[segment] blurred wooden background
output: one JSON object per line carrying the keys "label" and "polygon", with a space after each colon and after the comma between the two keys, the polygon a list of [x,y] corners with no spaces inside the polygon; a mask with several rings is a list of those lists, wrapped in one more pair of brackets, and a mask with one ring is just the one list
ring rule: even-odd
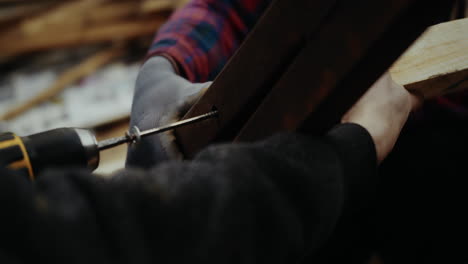
{"label": "blurred wooden background", "polygon": [[[14,99],[8,98],[4,100],[8,105],[0,110],[0,119],[5,125],[3,130],[15,129],[20,130],[21,126],[17,125],[19,118],[27,119],[23,123],[35,123],[39,114],[52,123],[50,127],[59,126],[64,122],[56,122],[50,109],[35,115],[31,114],[40,106],[52,102],[63,102],[62,93],[86,78],[90,78],[107,65],[118,62],[124,65],[121,72],[125,72],[126,65],[141,63],[154,35],[158,29],[168,18],[173,11],[187,2],[187,0],[10,0],[0,0],[0,83],[8,83],[0,88],[0,93],[13,85],[12,92],[2,92],[6,94],[16,92],[12,81],[8,82],[20,73],[24,75],[32,74],[45,69],[54,69],[53,80],[44,88],[38,91],[31,89],[31,96],[11,103]],[[75,122],[94,128],[99,139],[123,135],[128,128],[128,111],[116,117],[102,115],[101,119],[86,123]],[[126,146],[102,152],[100,168],[96,172],[106,174],[123,167],[126,150]],[[125,96],[129,98],[125,105],[126,110],[131,101],[131,96]],[[32,82],[26,78],[26,93],[28,93],[27,81]],[[79,108],[74,112],[84,110]],[[18,133],[22,131],[12,131]]]}
{"label": "blurred wooden background", "polygon": [[70,47],[101,43],[107,43],[119,41],[125,42],[136,38],[153,35],[158,27],[165,22],[170,12],[185,2],[177,0],[71,0],[67,1],[55,0],[0,0],[0,28],[1,32],[0,41],[1,56],[2,60],[32,52],[43,51],[58,48]]}

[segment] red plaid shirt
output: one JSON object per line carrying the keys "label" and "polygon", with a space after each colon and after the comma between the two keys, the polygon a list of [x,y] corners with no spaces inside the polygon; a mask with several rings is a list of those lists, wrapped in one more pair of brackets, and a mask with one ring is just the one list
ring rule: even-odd
{"label": "red plaid shirt", "polygon": [[206,82],[215,78],[236,50],[269,4],[272,0],[192,0],[184,7],[175,12],[168,21],[159,31],[149,51],[149,56],[160,54],[167,55],[176,62],[182,75],[192,82]]}
{"label": "red plaid shirt", "polygon": [[[150,49],[148,56],[164,55],[176,64],[180,73],[192,82],[205,82],[214,79],[228,61],[255,23],[272,0],[192,0],[184,7],[175,12],[169,20],[159,31]],[[468,120],[468,91],[446,97],[441,97],[426,103],[425,112],[421,111],[414,116],[419,119],[427,119],[427,115],[433,117],[442,113]]]}

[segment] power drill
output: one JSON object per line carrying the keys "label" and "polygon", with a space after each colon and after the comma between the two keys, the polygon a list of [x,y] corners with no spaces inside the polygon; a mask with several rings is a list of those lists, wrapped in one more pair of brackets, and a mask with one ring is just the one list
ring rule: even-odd
{"label": "power drill", "polygon": [[87,168],[93,172],[98,166],[100,159],[100,151],[108,149],[126,143],[136,143],[143,137],[164,132],[172,129],[204,120],[217,116],[217,111],[213,111],[208,113],[165,126],[144,131],[140,131],[137,127],[133,127],[123,137],[112,138],[99,142],[97,140],[94,133],[88,129],[72,128],[60,128],[24,137],[20,137],[12,133],[6,133],[0,134],[0,165],[5,166],[9,168],[20,172],[32,180],[43,171],[48,168]]}

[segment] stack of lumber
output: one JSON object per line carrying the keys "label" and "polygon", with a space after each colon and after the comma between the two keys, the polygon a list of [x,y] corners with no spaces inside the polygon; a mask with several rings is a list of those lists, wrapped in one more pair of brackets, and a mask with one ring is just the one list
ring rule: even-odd
{"label": "stack of lumber", "polygon": [[[9,66],[35,64],[37,60],[31,59],[37,55],[55,53],[65,50],[67,54],[78,54],[81,49],[88,47],[94,47],[95,52],[70,62],[49,88],[35,95],[25,102],[15,106],[5,112],[0,113],[0,120],[11,120],[40,104],[48,101],[56,96],[69,86],[90,75],[119,58],[134,56],[142,59],[155,33],[175,9],[185,4],[188,0],[70,0],[66,1],[58,0],[0,0],[0,66],[11,72],[18,70]],[[135,42],[142,43],[143,54],[135,49]],[[9,73],[3,71],[0,78],[8,78]]]}
{"label": "stack of lumber", "polygon": [[52,50],[56,48],[66,48],[99,43],[106,43],[118,41],[122,42],[140,37],[153,35],[161,24],[165,22],[170,12],[187,1],[179,0],[71,0],[67,1],[55,0],[0,0],[0,59],[8,58],[39,51]]}

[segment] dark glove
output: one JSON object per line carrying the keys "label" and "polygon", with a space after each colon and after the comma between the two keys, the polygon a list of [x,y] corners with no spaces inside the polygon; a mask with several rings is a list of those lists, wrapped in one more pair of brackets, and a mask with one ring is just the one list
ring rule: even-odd
{"label": "dark glove", "polygon": [[[137,126],[141,131],[152,128],[162,126],[181,119],[191,106],[203,93],[208,87],[210,83],[196,84],[192,83],[176,74],[171,62],[162,56],[157,56],[146,61],[140,70],[136,83],[131,114],[130,127]],[[129,146],[127,157],[127,167],[131,167],[150,168],[163,161],[182,158],[182,156],[176,146],[173,131],[169,131],[161,134],[147,137],[135,144]]]}

